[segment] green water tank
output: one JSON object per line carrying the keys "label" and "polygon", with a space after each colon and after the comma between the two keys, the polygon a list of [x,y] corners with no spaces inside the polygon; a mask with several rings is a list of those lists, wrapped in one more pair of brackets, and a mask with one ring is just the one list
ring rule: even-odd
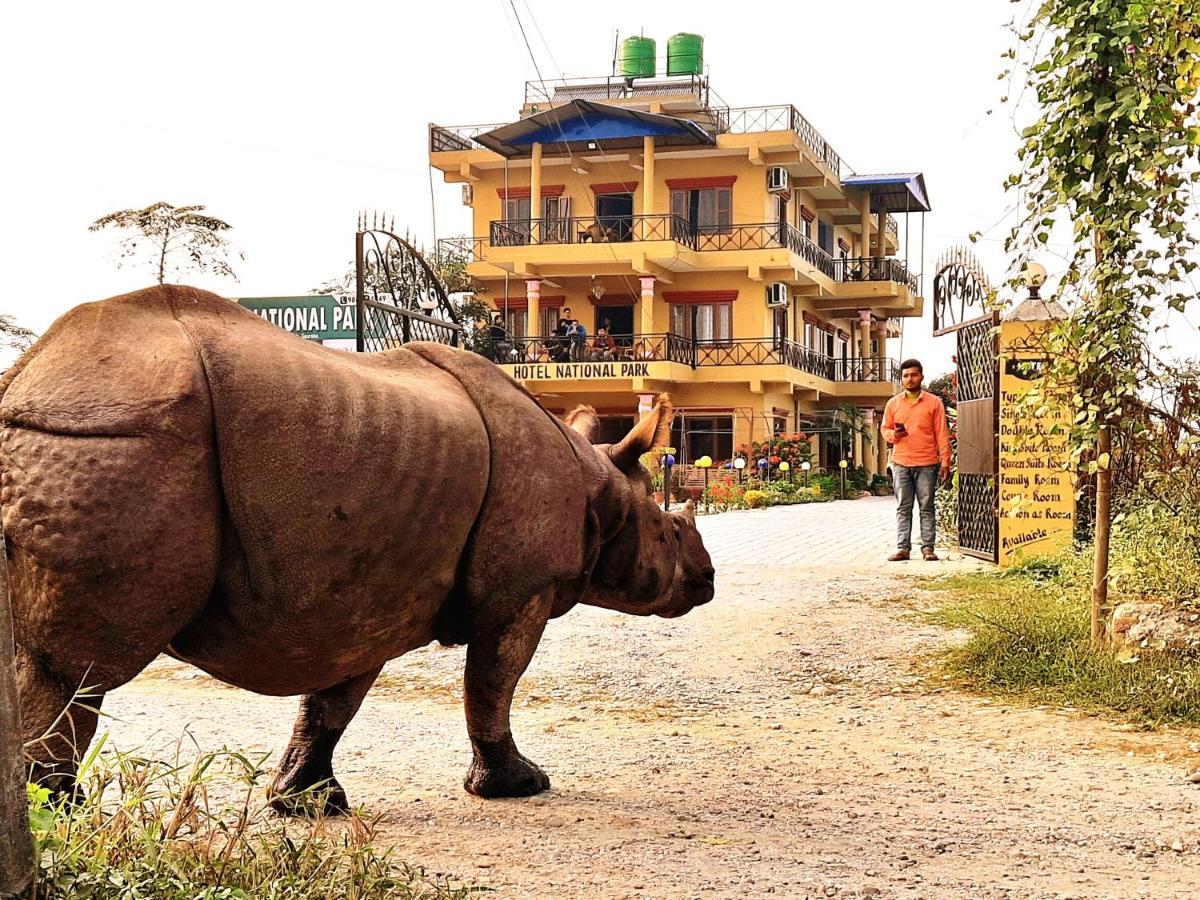
{"label": "green water tank", "polygon": [[619,55],[620,71],[621,75],[628,78],[653,77],[656,71],[656,43],[654,39],[640,36],[630,36],[621,42]]}
{"label": "green water tank", "polygon": [[690,33],[678,33],[669,38],[667,52],[667,74],[672,76],[677,75],[700,75],[703,71],[703,36]]}

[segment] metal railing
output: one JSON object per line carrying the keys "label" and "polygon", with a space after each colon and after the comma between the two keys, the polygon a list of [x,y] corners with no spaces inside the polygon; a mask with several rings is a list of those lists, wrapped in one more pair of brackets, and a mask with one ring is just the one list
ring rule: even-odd
{"label": "metal railing", "polygon": [[484,249],[488,242],[488,238],[465,236],[456,236],[437,240],[437,257],[442,260],[447,260],[455,262],[468,263],[486,260]]}
{"label": "metal railing", "polygon": [[507,123],[454,126],[440,126],[430,122],[429,129],[429,152],[457,151],[474,149],[483,147],[474,140],[478,135],[498,128]]}
{"label": "metal railing", "polygon": [[671,240],[697,250],[697,235],[684,218],[667,214],[654,215],[550,218],[523,220],[495,220],[490,223],[489,241],[494,246],[518,246],[536,244],[614,243]]}
{"label": "metal railing", "polygon": [[895,359],[856,358],[834,360],[834,374],[832,380],[842,382],[898,382],[900,375],[899,364]]}
{"label": "metal railing", "polygon": [[690,339],[674,333],[609,335],[610,340],[590,336],[584,340],[554,336],[493,341],[483,354],[500,364],[527,364],[637,362],[676,362],[693,368],[715,366],[785,365],[830,381],[845,382],[881,382],[898,380],[899,370],[895,360],[857,359],[840,360],[805,347],[791,340],[773,338]]}
{"label": "metal railing", "polygon": [[493,342],[489,355],[494,362],[508,364],[594,362],[640,362],[663,361],[680,363],[694,368],[696,364],[696,351],[694,342],[674,333],[610,335],[611,341],[590,336],[581,341],[572,337],[549,336],[534,338],[518,338]]}
{"label": "metal railing", "polygon": [[798,135],[807,147],[838,177],[842,176],[844,163],[839,155],[812,124],[792,105],[728,108],[713,111],[717,118],[717,128],[719,132],[736,134],[766,131],[791,131]]}
{"label": "metal railing", "polygon": [[898,222],[894,216],[889,213],[886,217],[885,222],[885,227],[887,234],[898,241],[899,231]]}
{"label": "metal railing", "polygon": [[575,99],[594,100],[625,99],[635,97],[692,96],[697,98],[701,106],[708,107],[709,87],[707,78],[699,75],[681,76],[662,76],[633,79],[613,74],[613,76],[567,78],[555,79],[548,82],[528,80],[525,84],[525,107],[564,102]]}
{"label": "metal railing", "polygon": [[899,259],[892,257],[877,258],[873,257],[839,259],[835,261],[834,278],[840,282],[863,282],[888,281],[907,286],[912,293],[916,293],[918,289],[918,279]]}

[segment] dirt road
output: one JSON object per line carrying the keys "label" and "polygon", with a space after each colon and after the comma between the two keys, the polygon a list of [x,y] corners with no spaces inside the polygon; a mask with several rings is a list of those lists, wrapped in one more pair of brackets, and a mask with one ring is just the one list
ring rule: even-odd
{"label": "dirt road", "polygon": [[[513,730],[524,753],[547,769],[554,789],[532,800],[481,801],[460,789],[470,756],[459,702],[463,650],[428,648],[389,665],[340,747],[336,765],[352,800],[383,816],[382,834],[409,861],[468,882],[495,886],[500,897],[883,897],[966,898],[1200,896],[1199,786],[1184,781],[1200,734],[1145,735],[1062,711],[1017,709],[930,686],[912,663],[955,636],[917,621],[897,596],[920,597],[912,577],[970,562],[882,564],[892,524],[890,499],[712,515],[701,522],[719,573],[715,603],[678,620],[638,619],[582,608],[553,623],[519,691]],[[166,753],[187,724],[201,746],[281,751],[297,704],[222,688],[192,670],[170,663],[157,665],[106,703],[112,739],[121,747]]]}

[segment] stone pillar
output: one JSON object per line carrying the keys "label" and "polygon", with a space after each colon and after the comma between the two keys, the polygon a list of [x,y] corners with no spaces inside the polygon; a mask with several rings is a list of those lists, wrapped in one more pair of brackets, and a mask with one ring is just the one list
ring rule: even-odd
{"label": "stone pillar", "polygon": [[526,338],[540,338],[540,291],[541,281],[537,279],[526,280],[527,304],[527,315]]}
{"label": "stone pillar", "polygon": [[650,393],[642,393],[637,395],[638,399],[637,413],[636,417],[638,422],[651,412],[657,395]]}
{"label": "stone pillar", "polygon": [[[656,280],[654,276],[639,277],[640,287],[640,310],[638,332],[642,335],[648,335],[655,332],[653,313]],[[662,330],[669,330],[669,325]]]}
{"label": "stone pillar", "polygon": [[861,200],[861,211],[860,224],[861,232],[860,257],[866,259],[871,256],[870,243],[870,195],[868,191],[864,190]]}
{"label": "stone pillar", "polygon": [[[542,155],[543,149],[541,143],[533,143],[532,148],[530,183],[530,215],[532,220],[540,220],[542,216],[541,190],[542,184]],[[541,243],[542,239],[541,228],[540,224],[533,226],[532,243]]]}
{"label": "stone pillar", "polygon": [[642,191],[642,214],[647,216],[656,214],[655,198],[655,137],[647,135],[643,139],[643,173],[644,179]]}
{"label": "stone pillar", "polygon": [[870,376],[872,369],[870,340],[871,342],[871,314],[869,310],[859,310],[860,319],[859,340],[861,367],[860,376],[861,380],[865,380]]}

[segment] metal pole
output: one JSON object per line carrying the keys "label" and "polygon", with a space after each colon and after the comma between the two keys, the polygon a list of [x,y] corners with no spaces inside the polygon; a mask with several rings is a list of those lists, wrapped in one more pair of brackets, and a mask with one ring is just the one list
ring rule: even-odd
{"label": "metal pole", "polygon": [[363,259],[363,232],[360,228],[356,233],[355,267],[356,273],[356,350],[360,353],[365,352],[365,328],[364,324],[365,312],[364,272]]}
{"label": "metal pole", "polygon": [[664,477],[664,511],[669,512],[671,500],[671,477],[672,465],[663,465]]}
{"label": "metal pole", "polygon": [[0,533],[0,900],[13,900],[30,896],[35,870],[34,850],[29,826],[20,714],[15,671],[15,645],[4,539]]}

